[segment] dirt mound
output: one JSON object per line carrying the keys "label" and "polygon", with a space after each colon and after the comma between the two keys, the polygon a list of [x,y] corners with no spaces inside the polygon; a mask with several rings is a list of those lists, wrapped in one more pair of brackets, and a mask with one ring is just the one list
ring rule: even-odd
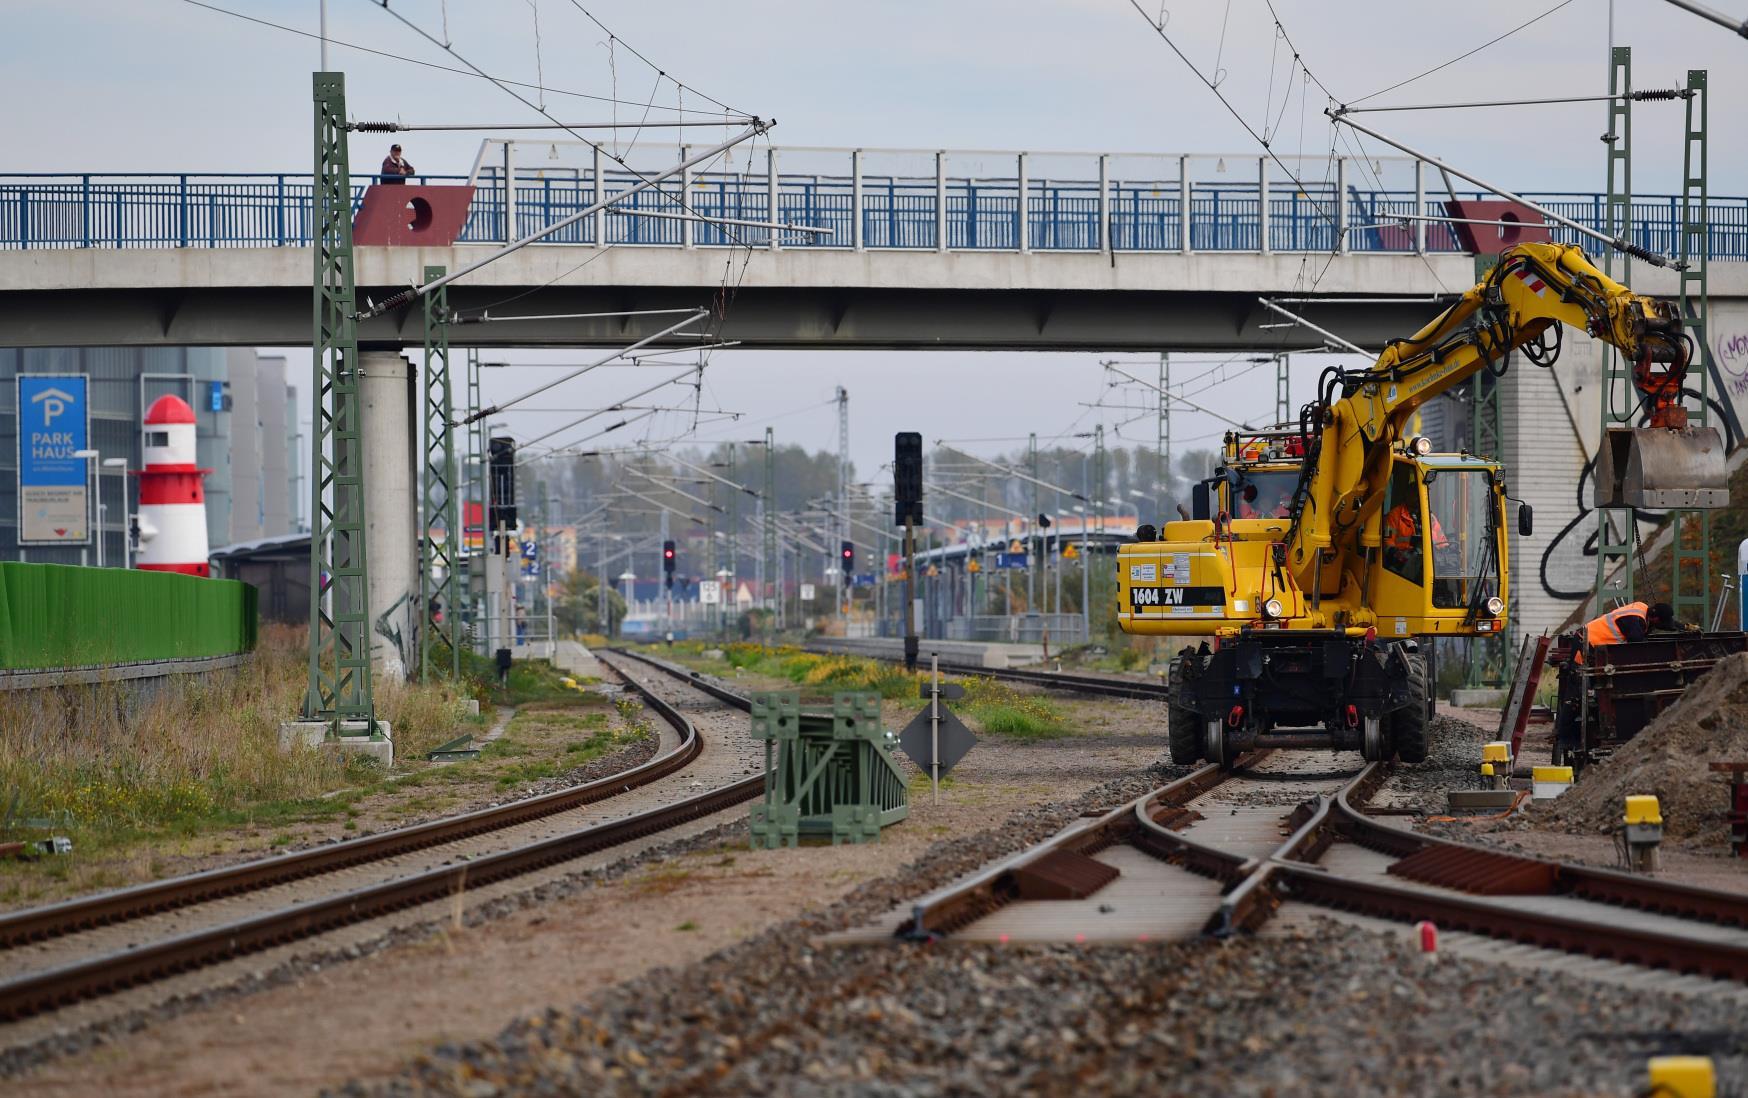
{"label": "dirt mound", "polygon": [[1721,851],[1727,849],[1729,796],[1726,776],[1709,771],[1711,761],[1748,761],[1748,653],[1729,656],[1691,686],[1685,695],[1607,760],[1588,769],[1573,788],[1557,800],[1533,806],[1530,821],[1539,826],[1586,832],[1611,831],[1620,821],[1626,794],[1654,794],[1659,797],[1667,839]]}

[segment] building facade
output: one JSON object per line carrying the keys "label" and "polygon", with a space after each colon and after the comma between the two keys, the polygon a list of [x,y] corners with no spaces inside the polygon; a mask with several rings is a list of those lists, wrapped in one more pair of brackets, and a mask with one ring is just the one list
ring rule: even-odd
{"label": "building facade", "polygon": [[[89,378],[90,444],[105,459],[126,458],[129,470],[138,470],[143,459],[141,426],[145,411],[160,395],[177,394],[196,411],[197,462],[211,470],[204,485],[210,546],[295,532],[304,509],[296,497],[305,480],[294,473],[300,433],[297,394],[287,381],[285,360],[242,348],[43,348],[0,350],[0,560],[96,564],[95,547],[21,547],[18,543],[18,426],[16,377],[19,373],[85,375]],[[137,506],[137,483],[121,469],[100,467],[98,500],[105,564],[122,565],[128,518]]]}

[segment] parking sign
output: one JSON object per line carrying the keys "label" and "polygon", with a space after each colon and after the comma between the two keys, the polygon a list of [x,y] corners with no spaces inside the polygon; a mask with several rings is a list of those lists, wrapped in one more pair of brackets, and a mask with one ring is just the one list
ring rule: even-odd
{"label": "parking sign", "polygon": [[23,545],[81,545],[90,541],[87,461],[72,455],[89,447],[88,378],[84,375],[43,375],[21,374],[17,376],[19,542]]}

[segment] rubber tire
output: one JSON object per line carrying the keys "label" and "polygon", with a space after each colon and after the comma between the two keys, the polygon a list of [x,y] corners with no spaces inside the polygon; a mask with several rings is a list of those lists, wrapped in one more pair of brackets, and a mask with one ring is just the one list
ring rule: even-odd
{"label": "rubber tire", "polygon": [[1169,753],[1172,763],[1179,765],[1191,765],[1200,761],[1202,756],[1202,723],[1195,711],[1175,705],[1169,705],[1167,726]]}
{"label": "rubber tire", "polygon": [[1425,655],[1419,653],[1407,653],[1409,703],[1391,716],[1390,738],[1397,758],[1405,764],[1422,764],[1428,756],[1430,727],[1428,697],[1430,686]]}

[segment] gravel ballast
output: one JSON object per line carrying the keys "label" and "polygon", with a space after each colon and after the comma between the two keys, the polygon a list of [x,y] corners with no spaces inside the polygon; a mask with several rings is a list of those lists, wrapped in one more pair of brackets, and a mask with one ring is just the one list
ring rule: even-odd
{"label": "gravel ballast", "polygon": [[[1017,812],[1010,826],[938,844],[904,872],[683,969],[658,969],[567,1008],[516,1021],[491,1040],[436,1048],[387,1085],[344,1087],[344,1094],[458,1093],[478,1098],[516,1093],[878,1095],[1199,1092],[1225,1094],[1633,1094],[1641,1090],[1648,1055],[1694,1051],[1718,1057],[1727,1079],[1741,1077],[1748,1043],[1729,1004],[1672,995],[1631,992],[1554,972],[1523,971],[1455,957],[1430,965],[1398,938],[1318,919],[1311,934],[1113,947],[982,945],[951,941],[928,946],[823,944],[822,936],[858,924],[1059,829],[1082,813],[1115,806],[1186,771],[1162,767],[1063,804]],[[1451,728],[1448,767],[1473,766],[1467,740],[1480,730]]]}

